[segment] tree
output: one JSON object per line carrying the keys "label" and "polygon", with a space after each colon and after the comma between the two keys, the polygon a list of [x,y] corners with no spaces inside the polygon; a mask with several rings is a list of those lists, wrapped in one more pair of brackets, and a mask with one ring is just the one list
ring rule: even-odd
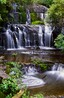
{"label": "tree", "polygon": [[64,51],[64,34],[59,34],[55,40],[54,42],[56,47],[59,48],[63,49]]}
{"label": "tree", "polygon": [[0,3],[6,3],[6,0],[0,0]]}
{"label": "tree", "polygon": [[32,3],[40,4],[44,5],[48,7],[53,3],[53,0],[32,0]]}
{"label": "tree", "polygon": [[50,7],[48,11],[47,22],[52,23],[52,25],[56,27],[57,26],[61,28],[63,27],[64,23],[64,0],[53,0],[53,3]]}

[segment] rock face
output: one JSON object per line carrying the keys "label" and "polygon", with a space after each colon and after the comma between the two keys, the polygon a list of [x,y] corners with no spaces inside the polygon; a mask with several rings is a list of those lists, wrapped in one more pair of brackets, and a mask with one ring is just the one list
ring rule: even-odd
{"label": "rock face", "polygon": [[29,8],[30,12],[33,11],[37,13],[45,13],[48,9],[48,8],[42,5],[38,5],[34,4],[32,7],[32,5],[28,6],[28,10]]}
{"label": "rock face", "polygon": [[2,70],[0,70],[0,78],[6,79],[7,77],[8,79],[8,75]]}

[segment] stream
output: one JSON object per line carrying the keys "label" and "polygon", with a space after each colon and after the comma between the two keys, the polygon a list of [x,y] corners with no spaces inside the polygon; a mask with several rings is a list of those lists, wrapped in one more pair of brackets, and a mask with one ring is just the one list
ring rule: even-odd
{"label": "stream", "polygon": [[40,92],[41,93],[45,95],[46,96],[53,96],[54,95],[54,97],[46,97],[49,98],[56,98],[55,96],[59,96],[57,98],[63,98],[64,98],[64,97],[60,97],[64,95],[64,64],[59,63],[55,63],[52,67],[50,71],[47,71],[43,73],[39,73],[38,71],[34,66],[24,67],[24,71],[25,71],[23,76],[22,79],[23,84],[25,84],[28,88],[29,91],[30,89],[31,94],[35,94]]}

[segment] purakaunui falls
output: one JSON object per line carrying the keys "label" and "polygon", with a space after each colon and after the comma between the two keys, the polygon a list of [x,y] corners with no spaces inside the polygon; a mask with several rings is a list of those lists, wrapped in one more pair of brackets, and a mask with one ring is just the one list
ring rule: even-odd
{"label": "purakaunui falls", "polygon": [[8,25],[7,28],[3,28],[0,34],[0,46],[2,46],[4,50],[5,49],[16,48],[20,48],[20,49],[24,47],[24,48],[29,47],[44,47],[42,46],[51,47],[52,46],[52,42],[53,38],[52,33],[52,28],[51,30],[50,26],[46,25],[48,26],[36,25],[38,26],[30,25],[32,26],[29,25],[15,24],[11,25]]}
{"label": "purakaunui falls", "polygon": [[[46,91],[47,94],[51,93],[52,94],[58,94],[63,93],[64,89],[64,64],[59,63],[55,63],[52,67],[51,70],[47,71],[43,73],[39,73],[38,70],[39,69],[37,69],[33,66],[24,67],[24,74],[22,80],[23,84],[24,84],[29,87],[29,89],[33,91],[34,92],[40,91],[38,92],[42,91],[44,94]],[[34,87],[34,91],[32,90]]]}

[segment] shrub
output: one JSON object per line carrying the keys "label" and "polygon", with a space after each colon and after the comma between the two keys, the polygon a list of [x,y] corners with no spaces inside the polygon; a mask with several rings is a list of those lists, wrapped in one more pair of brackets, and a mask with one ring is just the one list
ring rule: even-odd
{"label": "shrub", "polygon": [[4,98],[13,98],[11,97],[19,91],[19,90],[16,80],[11,78],[6,79],[5,80],[3,79],[1,84],[0,85],[0,91],[5,94],[6,97]]}
{"label": "shrub", "polygon": [[63,49],[64,51],[64,34],[59,34],[55,40],[54,42],[56,47],[59,48]]}
{"label": "shrub", "polygon": [[31,15],[31,22],[38,20],[37,19],[37,14],[34,12],[33,12],[29,15]]}
{"label": "shrub", "polygon": [[33,59],[32,62],[34,64],[37,66],[40,66],[43,71],[47,70],[47,65],[44,63],[43,63],[41,59]]}
{"label": "shrub", "polygon": [[20,78],[18,77],[22,76],[22,74],[21,69],[20,71],[21,65],[17,62],[7,62],[6,65],[6,73],[10,75],[11,77],[16,78]]}

